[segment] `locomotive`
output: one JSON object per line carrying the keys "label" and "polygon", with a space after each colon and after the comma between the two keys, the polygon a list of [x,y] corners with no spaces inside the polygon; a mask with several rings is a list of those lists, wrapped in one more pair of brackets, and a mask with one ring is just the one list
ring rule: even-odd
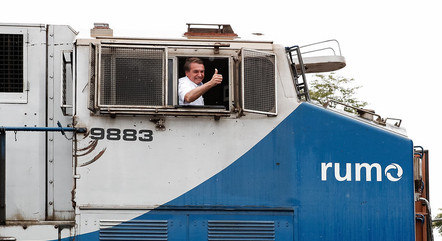
{"label": "locomotive", "polygon": [[[36,24],[0,24],[0,240],[322,240],[369,240],[410,241],[431,239],[428,194],[428,151],[414,145],[397,119],[383,118],[373,111],[352,107],[354,114],[310,102],[306,74],[335,71],[347,65],[336,40],[309,45],[332,44],[333,54],[324,55],[319,46],[308,58],[304,47],[296,46],[287,47],[263,40],[242,40],[228,24],[188,24],[187,31],[182,38],[166,39],[115,37],[107,24],[96,24],[90,38],[80,39],[77,32],[69,26]],[[203,106],[179,105],[177,80],[185,74],[184,63],[189,57],[197,57],[205,63],[206,82],[215,70],[224,77],[222,83],[205,93]],[[335,105],[346,105],[330,101]]]}

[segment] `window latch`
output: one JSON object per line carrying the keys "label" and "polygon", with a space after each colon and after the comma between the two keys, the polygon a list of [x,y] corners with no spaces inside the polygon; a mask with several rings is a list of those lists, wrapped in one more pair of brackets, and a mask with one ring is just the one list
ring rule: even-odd
{"label": "window latch", "polygon": [[220,47],[230,47],[230,44],[215,43],[214,46],[214,54],[219,54]]}

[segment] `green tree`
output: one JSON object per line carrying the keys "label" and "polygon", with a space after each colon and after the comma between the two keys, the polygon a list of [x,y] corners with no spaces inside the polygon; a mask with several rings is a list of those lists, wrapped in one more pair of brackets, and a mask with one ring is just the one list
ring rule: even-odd
{"label": "green tree", "polygon": [[[334,100],[341,103],[358,108],[362,108],[366,106],[367,102],[358,100],[355,96],[356,92],[362,86],[354,86],[354,78],[349,79],[341,76],[338,76],[334,73],[330,73],[325,75],[320,74],[316,74],[314,79],[310,83],[310,87],[309,91],[311,99],[319,104],[324,105],[330,100]],[[348,108],[344,108],[344,110],[350,112],[354,112],[354,109]],[[334,107],[334,104],[329,106]]]}
{"label": "green tree", "polygon": [[[435,217],[435,219],[439,219],[438,221],[434,221],[433,224],[433,228],[436,229],[442,236],[442,213],[438,213]],[[442,211],[442,209],[438,209],[441,211]]]}

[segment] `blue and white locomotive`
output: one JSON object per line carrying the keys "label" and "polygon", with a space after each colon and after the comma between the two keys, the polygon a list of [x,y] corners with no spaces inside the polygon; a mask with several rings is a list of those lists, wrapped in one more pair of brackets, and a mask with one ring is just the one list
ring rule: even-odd
{"label": "blue and white locomotive", "polygon": [[[413,144],[401,127],[387,123],[372,112],[361,110],[361,115],[352,115],[310,103],[305,73],[337,70],[345,66],[344,58],[340,55],[302,58],[299,46],[288,48],[267,41],[249,41],[238,39],[228,25],[194,27],[190,23],[184,39],[119,38],[114,36],[105,24],[95,26],[92,39],[76,39],[77,33],[69,26],[0,24],[0,130],[2,141],[0,240],[300,240],[365,240],[415,241],[415,202],[420,196],[415,191],[416,169]],[[183,63],[188,57],[198,57],[204,61],[206,78],[217,69],[224,81],[204,94],[205,106],[181,106],[178,101],[178,79],[184,75]],[[9,127],[21,127],[25,130],[41,127],[43,131],[26,132]]]}

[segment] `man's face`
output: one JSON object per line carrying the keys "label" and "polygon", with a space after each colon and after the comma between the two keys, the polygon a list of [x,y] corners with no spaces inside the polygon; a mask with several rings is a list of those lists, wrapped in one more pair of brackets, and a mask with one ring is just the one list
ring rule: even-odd
{"label": "man's face", "polygon": [[204,73],[205,69],[203,64],[193,63],[191,63],[190,66],[190,70],[188,71],[186,71],[186,76],[193,82],[198,85],[199,84],[203,81],[204,77]]}

